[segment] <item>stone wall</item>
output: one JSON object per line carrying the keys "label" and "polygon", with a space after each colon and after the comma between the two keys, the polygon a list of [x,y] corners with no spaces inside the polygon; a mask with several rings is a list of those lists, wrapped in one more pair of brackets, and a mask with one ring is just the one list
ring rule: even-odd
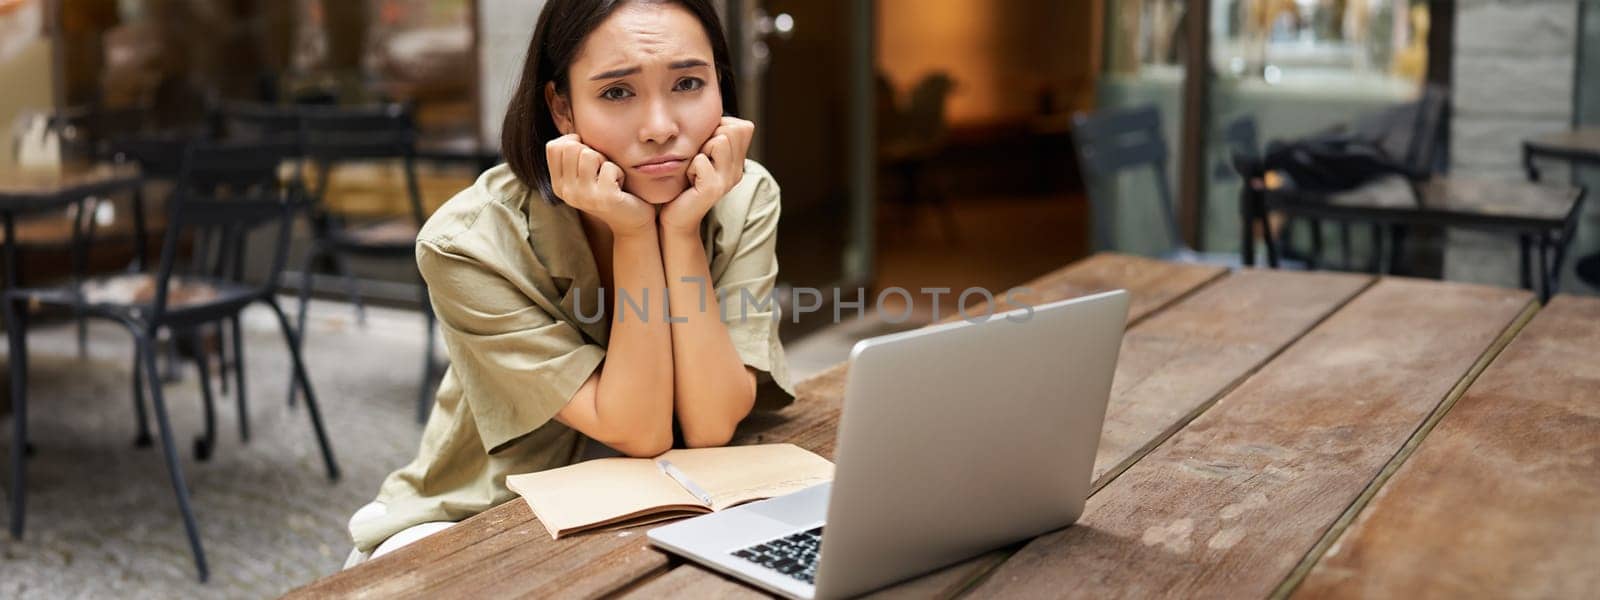
{"label": "stone wall", "polygon": [[485,140],[493,146],[498,147],[505,110],[519,80],[525,56],[539,12],[543,9],[544,0],[480,0],[478,7],[479,32],[482,37],[479,44],[481,121],[480,128]]}

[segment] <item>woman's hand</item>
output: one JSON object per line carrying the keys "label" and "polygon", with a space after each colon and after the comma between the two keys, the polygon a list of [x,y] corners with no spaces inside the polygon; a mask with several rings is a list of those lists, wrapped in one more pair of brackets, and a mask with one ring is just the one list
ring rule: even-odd
{"label": "woman's hand", "polygon": [[691,162],[688,173],[691,186],[660,209],[659,222],[664,231],[681,233],[697,232],[702,220],[712,206],[742,179],[745,159],[754,130],[754,124],[749,121],[727,116],[721,118],[721,124]]}
{"label": "woman's hand", "polygon": [[608,225],[614,234],[625,235],[646,230],[655,226],[657,209],[637,197],[622,190],[624,171],[597,151],[582,143],[577,134],[568,134],[547,143],[546,152],[553,190],[560,199],[579,210],[592,215]]}

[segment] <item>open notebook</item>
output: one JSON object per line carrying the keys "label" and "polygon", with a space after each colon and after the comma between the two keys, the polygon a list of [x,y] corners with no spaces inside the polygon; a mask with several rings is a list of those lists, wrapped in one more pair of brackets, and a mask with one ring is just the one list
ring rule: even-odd
{"label": "open notebook", "polygon": [[509,489],[521,495],[553,538],[590,529],[635,526],[673,518],[709,513],[747,502],[779,496],[832,480],[833,464],[822,457],[791,444],[756,445],[671,450],[655,458],[604,458],[539,472],[508,476],[505,482]]}

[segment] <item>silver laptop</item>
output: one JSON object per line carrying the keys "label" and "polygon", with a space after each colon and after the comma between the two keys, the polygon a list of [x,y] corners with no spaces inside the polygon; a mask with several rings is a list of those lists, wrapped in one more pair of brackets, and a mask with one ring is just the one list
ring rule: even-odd
{"label": "silver laptop", "polygon": [[1073,523],[1083,511],[1127,313],[1128,294],[1121,290],[997,314],[980,322],[960,321],[859,341],[852,350],[831,483],[653,529],[647,535],[654,544],[775,593],[794,598],[831,598],[856,595]]}

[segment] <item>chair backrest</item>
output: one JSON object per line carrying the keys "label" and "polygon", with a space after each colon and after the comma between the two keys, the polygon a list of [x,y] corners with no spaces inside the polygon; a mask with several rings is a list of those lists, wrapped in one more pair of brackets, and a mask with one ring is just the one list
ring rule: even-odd
{"label": "chair backrest", "polygon": [[142,107],[108,108],[95,105],[78,105],[59,109],[48,116],[47,126],[60,135],[63,159],[88,161],[108,159],[113,151],[108,144],[111,140],[136,134],[144,130],[150,121],[148,110]]}
{"label": "chair backrest", "polygon": [[261,103],[226,101],[213,106],[211,118],[215,138],[233,141],[283,141],[298,140],[301,130],[301,119],[299,107]]}
{"label": "chair backrest", "polygon": [[107,143],[112,160],[129,160],[140,164],[141,175],[147,179],[160,179],[175,182],[180,178],[186,151],[199,138],[194,133],[182,131],[159,131],[113,137]]}
{"label": "chair backrest", "polygon": [[1449,103],[1449,88],[1436,84],[1430,84],[1425,87],[1422,95],[1418,102],[1419,114],[1416,124],[1417,129],[1412,144],[1407,153],[1407,162],[1419,173],[1432,173],[1442,170],[1440,150],[1445,148],[1444,133],[1448,123]]}
{"label": "chair backrest", "polygon": [[390,103],[370,106],[303,106],[299,110],[307,154],[314,159],[331,161],[377,159],[404,159],[414,154],[417,133],[411,110],[407,105]]}
{"label": "chair backrest", "polygon": [[1411,178],[1424,179],[1438,170],[1438,152],[1443,146],[1443,132],[1446,125],[1449,99],[1449,89],[1434,83],[1424,87],[1417,100],[1398,105],[1354,120],[1350,127],[1351,135],[1376,142],[1386,155],[1400,164]]}
{"label": "chair backrest", "polygon": [[1128,109],[1105,110],[1074,115],[1073,137],[1080,169],[1085,180],[1091,183],[1090,194],[1096,238],[1104,246],[1115,248],[1111,206],[1104,198],[1095,199],[1095,187],[1103,188],[1115,183],[1117,174],[1136,169],[1149,169],[1157,192],[1158,210],[1167,230],[1167,239],[1172,248],[1183,247],[1172,204],[1172,195],[1167,175],[1168,147],[1162,132],[1159,111],[1153,105]]}
{"label": "chair backrest", "polygon": [[[280,184],[279,164],[294,157],[297,147],[291,142],[266,142],[234,143],[196,142],[185,147],[182,172],[168,206],[168,221],[157,274],[153,322],[159,323],[166,313],[170,282],[179,268],[179,249],[187,241],[193,244],[186,274],[244,286],[261,296],[275,293],[285,264],[293,213],[303,202],[297,186]],[[262,255],[246,247],[252,231],[269,224],[275,224],[275,247],[270,250],[270,264],[265,277],[253,283],[246,280],[245,258]]]}
{"label": "chair backrest", "polygon": [[306,155],[319,169],[318,191],[313,196],[321,201],[328,179],[328,169],[332,164],[344,161],[403,160],[411,215],[419,228],[425,220],[415,169],[415,160],[417,132],[411,107],[405,104],[391,103],[369,106],[305,106],[300,108],[303,141]]}
{"label": "chair backrest", "polygon": [[1248,153],[1253,156],[1259,154],[1260,148],[1258,124],[1255,117],[1247,115],[1236,118],[1223,127],[1221,139],[1224,145],[1229,151]]}

